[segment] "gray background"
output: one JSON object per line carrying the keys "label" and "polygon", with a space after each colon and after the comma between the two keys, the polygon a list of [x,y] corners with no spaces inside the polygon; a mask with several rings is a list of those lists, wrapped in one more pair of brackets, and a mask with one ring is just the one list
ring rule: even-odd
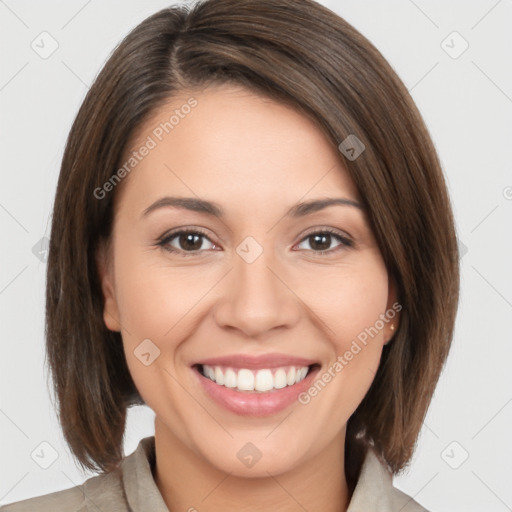
{"label": "gray background", "polygon": [[[324,4],[343,16],[375,44],[403,79],[423,114],[441,158],[452,196],[461,248],[462,292],[454,344],[420,437],[409,472],[395,479],[395,484],[432,511],[512,511],[512,438],[512,374],[509,370],[512,353],[512,241],[511,236],[512,202],[511,146],[512,142],[512,0],[451,1],[397,0],[387,2],[324,0]],[[126,33],[148,15],[172,3],[163,1],[45,1],[0,0],[0,46],[2,50],[0,76],[1,183],[0,190],[0,326],[2,335],[0,425],[0,504],[67,488],[82,482],[91,475],[81,473],[76,467],[63,440],[50,399],[44,362],[44,236],[48,236],[51,207],[64,145],[69,128],[86,91],[109,54]],[[142,407],[130,410],[124,453],[132,453],[140,438],[153,434],[153,413]],[[56,43],[58,47],[51,56],[46,55]]]}

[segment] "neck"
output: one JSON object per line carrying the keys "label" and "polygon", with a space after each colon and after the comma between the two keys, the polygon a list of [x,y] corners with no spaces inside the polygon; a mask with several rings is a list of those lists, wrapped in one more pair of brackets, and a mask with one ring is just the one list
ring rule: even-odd
{"label": "neck", "polygon": [[156,456],[155,481],[169,510],[173,512],[178,510],[209,512],[230,510],[249,511],[253,512],[274,509],[284,512],[300,510],[330,512],[346,511],[350,498],[344,470],[344,434],[325,447],[323,451],[299,466],[287,472],[266,477],[246,478],[223,472],[192,451],[178,439],[156,418],[155,423],[155,450]]}

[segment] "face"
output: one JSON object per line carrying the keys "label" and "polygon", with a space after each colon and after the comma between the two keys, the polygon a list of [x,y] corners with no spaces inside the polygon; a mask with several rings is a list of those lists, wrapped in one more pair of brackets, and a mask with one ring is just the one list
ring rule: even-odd
{"label": "face", "polygon": [[[105,301],[104,319],[108,329],[121,331],[128,367],[141,396],[156,414],[157,435],[191,456],[219,470],[251,477],[282,473],[323,458],[343,453],[346,422],[364,397],[374,377],[384,344],[392,334],[389,312],[395,300],[386,269],[356,189],[337,152],[314,122],[291,108],[241,88],[218,86],[193,94],[181,94],[143,125],[125,158],[145,144],[151,148],[126,178],[118,194],[110,251],[100,253],[100,270]],[[161,125],[186,103],[194,107],[180,110],[179,121],[165,131]],[[341,200],[330,204],[314,202],[328,199]]]}

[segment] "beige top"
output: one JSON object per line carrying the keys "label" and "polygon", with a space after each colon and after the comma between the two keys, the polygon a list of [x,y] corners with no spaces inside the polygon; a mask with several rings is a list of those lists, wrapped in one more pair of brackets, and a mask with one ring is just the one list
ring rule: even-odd
{"label": "beige top", "polygon": [[[134,452],[124,458],[119,468],[112,472],[91,477],[82,484],[72,488],[20,501],[0,507],[0,512],[169,512],[152,475],[155,459],[154,436],[143,438]],[[391,475],[370,450],[364,462],[347,512],[429,512],[407,495],[393,487]]]}

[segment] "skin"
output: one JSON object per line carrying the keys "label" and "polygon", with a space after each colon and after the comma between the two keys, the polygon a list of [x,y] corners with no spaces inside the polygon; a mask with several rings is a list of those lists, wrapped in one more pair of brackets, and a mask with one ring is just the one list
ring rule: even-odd
{"label": "skin", "polygon": [[[389,322],[307,406],[296,402],[281,412],[264,418],[244,417],[224,409],[205,395],[190,367],[196,360],[226,355],[281,353],[313,359],[321,365],[320,375],[350,348],[351,342],[396,302],[394,290],[363,209],[339,204],[296,219],[284,215],[297,202],[332,196],[360,202],[358,191],[341,161],[339,154],[315,123],[294,109],[238,87],[224,85],[193,93],[198,105],[138,165],[116,191],[116,212],[110,249],[100,248],[98,261],[105,300],[104,317],[107,328],[121,332],[128,366],[137,388],[155,415],[156,468],[154,477],[169,510],[229,510],[298,510],[299,504],[309,511],[346,511],[350,498],[344,472],[345,425],[369,388],[379,364],[382,348],[392,335]],[[216,201],[225,211],[224,219],[173,207],[161,207],[144,216],[143,211],[160,198],[171,195]],[[167,243],[182,253],[170,253],[157,244],[159,237],[174,228],[199,229],[207,233],[198,251],[187,257],[178,237]],[[181,93],[142,126],[129,150],[137,149],[157,125],[188,100],[192,93]],[[333,237],[324,244],[328,253],[319,254],[310,235],[329,227],[354,242],[351,248]],[[264,249],[261,255],[250,264],[238,255],[235,248],[249,235]],[[133,353],[143,339],[151,339],[161,354],[147,367]],[[263,454],[251,469],[240,462],[236,453],[249,441]]]}

